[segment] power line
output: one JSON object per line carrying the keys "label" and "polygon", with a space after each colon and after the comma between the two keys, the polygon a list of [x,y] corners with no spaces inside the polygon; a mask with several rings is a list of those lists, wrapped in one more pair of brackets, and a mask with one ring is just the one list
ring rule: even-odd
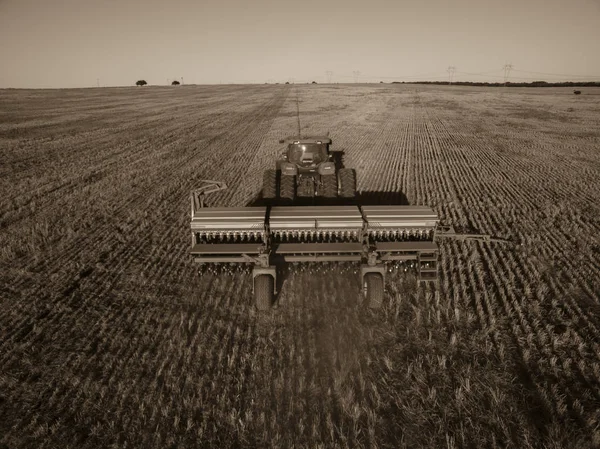
{"label": "power line", "polygon": [[541,72],[528,71],[524,70],[521,70],[513,69],[517,72],[521,72],[525,73],[536,74],[552,76],[571,77],[586,78],[600,78],[600,76],[598,75],[584,75],[562,74],[557,74]]}
{"label": "power line", "polygon": [[[462,72],[458,71],[457,73],[461,75],[480,76],[494,78],[504,78],[504,75],[493,75],[480,73],[476,73]],[[502,70],[504,69],[500,69],[498,70]]]}
{"label": "power line", "polygon": [[498,69],[497,69],[489,71],[476,73],[466,72],[459,71],[456,73],[463,74],[477,76],[485,76],[489,74],[499,72],[503,70],[502,68]]}
{"label": "power line", "polygon": [[[459,71],[455,69],[454,74],[476,76],[483,76],[491,78],[498,78],[503,80],[511,75],[517,79],[525,79],[538,80],[538,77],[515,76],[513,72],[544,75],[551,76],[581,78],[585,78],[589,79],[594,78],[599,79],[600,75],[577,75],[561,74],[542,72],[537,72],[515,69],[513,65],[507,63],[502,68],[476,73]],[[418,78],[422,79],[427,77],[430,78],[446,78],[450,75],[443,75],[438,72],[434,73],[430,73],[417,75],[378,76],[370,76],[364,75],[360,77],[373,79],[377,78],[382,79],[413,79]],[[336,76],[348,78],[351,76],[345,75],[338,75]],[[498,73],[497,76],[493,73]],[[504,72],[500,74],[497,72]],[[446,72],[448,72],[449,67]]]}
{"label": "power line", "polygon": [[[432,76],[437,77],[445,77],[448,75],[440,75],[438,71],[435,73],[424,74],[412,75],[405,75],[387,76],[365,75],[361,75],[360,78],[377,79],[388,79],[411,78],[420,78]],[[346,78],[354,78],[354,75],[339,75],[339,74],[335,77]]]}
{"label": "power line", "polygon": [[[496,78],[504,80],[505,75],[494,75],[479,73],[475,73],[463,72],[457,71],[456,73],[460,75],[480,76],[488,78]],[[541,80],[537,77],[515,76],[513,73],[513,79],[526,80]],[[524,72],[513,68],[510,72]],[[503,68],[498,70],[504,70]],[[530,71],[526,73],[531,73]],[[595,78],[600,78],[599,76]],[[593,77],[588,77],[591,78]]]}

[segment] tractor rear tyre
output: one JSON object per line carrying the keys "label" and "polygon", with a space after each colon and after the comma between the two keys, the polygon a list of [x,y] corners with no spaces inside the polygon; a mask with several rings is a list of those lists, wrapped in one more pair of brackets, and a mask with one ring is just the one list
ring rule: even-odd
{"label": "tractor rear tyre", "polygon": [[291,201],[295,200],[296,194],[296,176],[286,175],[282,175],[280,181],[280,190],[279,195],[281,199]]}
{"label": "tractor rear tyre", "polygon": [[366,295],[366,299],[368,307],[372,309],[378,309],[382,307],[384,293],[383,276],[378,273],[366,273],[364,277],[364,287]]}
{"label": "tractor rear tyre", "polygon": [[321,176],[321,196],[328,198],[336,198],[338,189],[337,178],[334,173],[331,175],[325,175]]}
{"label": "tractor rear tyre", "polygon": [[354,169],[339,169],[340,189],[340,196],[344,198],[354,198],[356,195],[356,175]]}
{"label": "tractor rear tyre", "polygon": [[275,199],[277,195],[277,170],[265,170],[263,177],[263,184],[262,193],[263,199]]}
{"label": "tractor rear tyre", "polygon": [[262,274],[254,277],[254,297],[256,306],[259,311],[265,311],[270,309],[272,305],[273,301],[274,291],[274,278],[270,275],[266,274]]}

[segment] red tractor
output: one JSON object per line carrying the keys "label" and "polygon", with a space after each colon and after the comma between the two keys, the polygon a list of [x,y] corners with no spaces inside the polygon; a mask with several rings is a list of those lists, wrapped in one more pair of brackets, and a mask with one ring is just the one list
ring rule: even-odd
{"label": "red tractor", "polygon": [[276,169],[269,169],[264,172],[262,195],[264,200],[281,200],[285,202],[293,202],[297,197],[354,198],[356,194],[356,175],[353,169],[343,168],[342,161],[343,151],[334,151],[330,149],[331,141],[330,137],[322,137],[300,138],[296,137],[278,141],[282,144],[287,142],[287,149],[281,159],[277,161]]}

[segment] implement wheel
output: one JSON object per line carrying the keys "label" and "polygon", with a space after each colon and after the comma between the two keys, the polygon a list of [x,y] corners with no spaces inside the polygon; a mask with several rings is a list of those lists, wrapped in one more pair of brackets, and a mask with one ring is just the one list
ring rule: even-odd
{"label": "implement wheel", "polygon": [[320,195],[326,198],[336,198],[338,191],[337,178],[334,173],[333,175],[325,175],[321,176],[321,190]]}
{"label": "implement wheel", "polygon": [[383,276],[378,273],[366,273],[363,280],[364,284],[364,288],[367,304],[369,308],[374,309],[379,309],[382,305],[383,301],[384,291]]}
{"label": "implement wheel", "polygon": [[354,169],[339,169],[340,191],[340,196],[344,198],[354,198],[356,195],[356,175]]}
{"label": "implement wheel", "polygon": [[264,199],[275,199],[277,195],[277,170],[265,170],[263,177],[263,182],[262,195]]}
{"label": "implement wheel", "polygon": [[274,293],[274,280],[272,276],[267,274],[262,274],[254,277],[254,297],[256,306],[259,311],[269,310],[272,306]]}
{"label": "implement wheel", "polygon": [[282,175],[280,181],[280,190],[279,195],[281,199],[288,200],[292,201],[295,200],[296,194],[296,176],[286,175]]}

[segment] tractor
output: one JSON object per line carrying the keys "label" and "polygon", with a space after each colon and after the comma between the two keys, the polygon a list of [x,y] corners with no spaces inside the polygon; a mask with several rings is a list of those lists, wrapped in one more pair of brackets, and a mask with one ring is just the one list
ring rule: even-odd
{"label": "tractor", "polygon": [[328,137],[294,137],[280,140],[280,144],[287,144],[286,150],[276,162],[276,169],[269,169],[264,172],[262,194],[263,199],[292,203],[298,197],[319,197],[331,199],[338,198],[354,198],[356,194],[356,175],[354,169],[344,168],[342,160],[343,151],[334,151],[329,148],[333,141]]}

